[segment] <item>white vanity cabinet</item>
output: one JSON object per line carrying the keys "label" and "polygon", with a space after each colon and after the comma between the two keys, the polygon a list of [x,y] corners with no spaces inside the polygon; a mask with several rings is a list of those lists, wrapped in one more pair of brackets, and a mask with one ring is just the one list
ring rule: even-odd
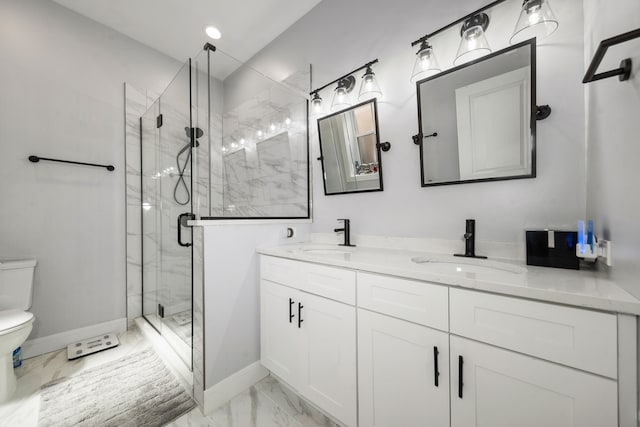
{"label": "white vanity cabinet", "polygon": [[448,315],[448,287],[383,276],[357,272],[358,318],[358,375],[359,425],[370,427],[449,427],[449,358]]}
{"label": "white vanity cabinet", "polygon": [[451,288],[450,293],[451,427],[483,426],[502,427],[520,426],[525,427],[593,427],[618,425],[618,408],[617,317],[612,314],[466,290]]}
{"label": "white vanity cabinet", "polygon": [[450,343],[451,367],[451,427],[473,427],[477,426],[506,427],[594,427],[617,426],[617,383],[612,380],[511,351],[452,335]]}
{"label": "white vanity cabinet", "polygon": [[[352,300],[355,300],[355,273],[345,270],[262,256],[261,305],[261,363],[279,377],[316,405],[349,427],[357,426],[356,355],[356,310],[354,306],[321,296],[324,292],[334,297],[350,299],[344,288],[350,288],[354,293]],[[302,289],[312,290],[321,295],[316,295]],[[287,284],[277,283],[270,280],[278,280]]]}
{"label": "white vanity cabinet", "polygon": [[415,280],[262,255],[261,308],[262,363],[313,403],[349,427],[632,427],[637,427],[637,316],[540,301]]}

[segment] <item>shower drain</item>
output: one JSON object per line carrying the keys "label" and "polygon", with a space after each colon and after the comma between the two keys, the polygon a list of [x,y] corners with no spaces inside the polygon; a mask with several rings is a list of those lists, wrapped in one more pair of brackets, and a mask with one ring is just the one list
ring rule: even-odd
{"label": "shower drain", "polygon": [[68,360],[72,360],[92,354],[118,346],[119,342],[115,332],[106,334],[88,339],[71,344],[67,346],[67,352]]}

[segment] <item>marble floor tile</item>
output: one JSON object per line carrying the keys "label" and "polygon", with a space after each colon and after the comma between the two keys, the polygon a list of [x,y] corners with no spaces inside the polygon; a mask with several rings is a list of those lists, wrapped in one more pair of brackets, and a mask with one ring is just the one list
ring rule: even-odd
{"label": "marble floor tile", "polygon": [[341,427],[342,425],[333,421],[299,396],[291,389],[274,378],[269,376],[238,395],[213,413],[206,417],[196,408],[170,425],[172,427],[185,427],[189,426],[204,427]]}
{"label": "marble floor tile", "polygon": [[303,427],[293,417],[282,408],[277,405],[263,393],[259,392],[254,385],[237,396],[208,417],[213,421],[213,427],[244,427],[248,426],[263,427]]}

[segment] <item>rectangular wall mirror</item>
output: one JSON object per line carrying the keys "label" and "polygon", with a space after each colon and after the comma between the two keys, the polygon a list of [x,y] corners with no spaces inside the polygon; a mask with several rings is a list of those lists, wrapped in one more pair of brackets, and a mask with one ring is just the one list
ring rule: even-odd
{"label": "rectangular wall mirror", "polygon": [[420,157],[421,165],[421,183],[423,187],[428,186],[535,177],[536,166],[535,159],[536,107],[535,82],[536,71],[535,52],[535,38],[497,52],[472,62],[417,82]]}
{"label": "rectangular wall mirror", "polygon": [[361,192],[382,191],[383,187],[376,100],[374,99],[318,119],[318,126],[325,195],[330,195]]}

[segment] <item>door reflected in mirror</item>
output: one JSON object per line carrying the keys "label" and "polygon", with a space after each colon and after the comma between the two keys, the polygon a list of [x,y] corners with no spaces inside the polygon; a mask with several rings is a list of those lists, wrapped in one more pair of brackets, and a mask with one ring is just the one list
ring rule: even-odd
{"label": "door reflected in mirror", "polygon": [[421,186],[427,186],[535,177],[535,135],[536,131],[535,82],[535,38],[495,53],[476,61],[423,80],[417,83],[421,172]]}
{"label": "door reflected in mirror", "polygon": [[383,190],[376,100],[374,99],[317,120],[318,126],[325,195],[329,195]]}

